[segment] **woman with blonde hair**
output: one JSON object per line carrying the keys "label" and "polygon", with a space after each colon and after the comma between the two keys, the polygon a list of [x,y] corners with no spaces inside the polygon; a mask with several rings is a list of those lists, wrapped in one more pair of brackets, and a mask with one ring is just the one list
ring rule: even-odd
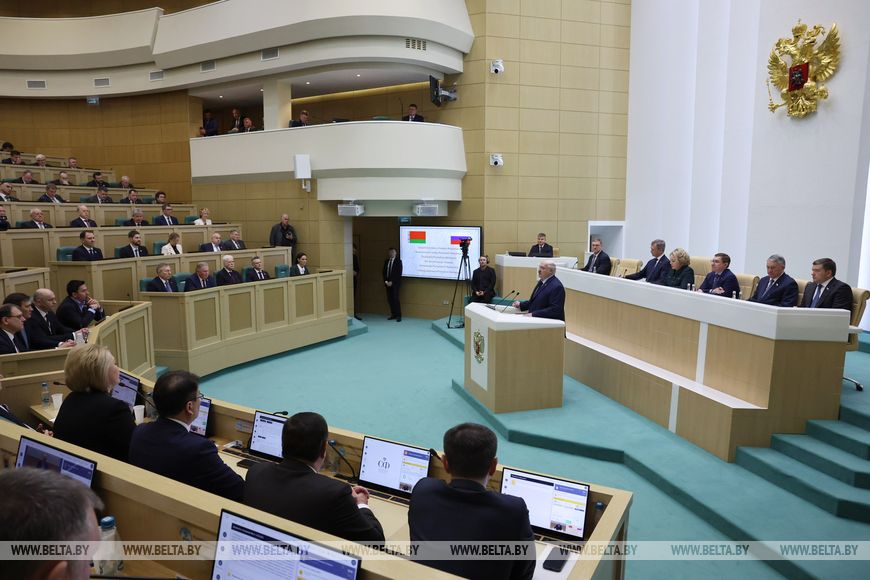
{"label": "woman with blonde hair", "polygon": [[200,210],[199,214],[199,218],[194,221],[194,225],[202,226],[205,225],[212,225],[212,221],[213,220],[209,219],[210,214],[210,210],[204,207]]}
{"label": "woman with blonde hair", "polygon": [[669,257],[671,268],[670,274],[663,278],[661,284],[667,286],[683,289],[687,289],[695,284],[694,270],[690,267],[690,256],[683,248],[677,248],[670,253]]}
{"label": "woman with blonde hair", "polygon": [[180,242],[180,235],[175,232],[169,234],[168,243],[161,247],[161,255],[175,255],[182,254],[183,250],[182,246]]}
{"label": "woman with blonde hair", "polygon": [[64,368],[66,386],[72,391],[63,402],[54,423],[54,434],[57,438],[123,461],[128,459],[130,442],[135,425],[132,409],[125,403],[111,396],[112,389],[120,382],[119,370],[109,349],[95,344],[83,344],[70,349]]}

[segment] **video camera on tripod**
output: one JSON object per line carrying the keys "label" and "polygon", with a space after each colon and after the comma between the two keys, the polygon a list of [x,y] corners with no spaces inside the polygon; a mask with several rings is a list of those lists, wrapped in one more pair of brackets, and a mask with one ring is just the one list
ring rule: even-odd
{"label": "video camera on tripod", "polygon": [[463,254],[463,256],[467,256],[469,248],[472,238],[470,237],[464,237],[460,239],[459,244],[461,250]]}

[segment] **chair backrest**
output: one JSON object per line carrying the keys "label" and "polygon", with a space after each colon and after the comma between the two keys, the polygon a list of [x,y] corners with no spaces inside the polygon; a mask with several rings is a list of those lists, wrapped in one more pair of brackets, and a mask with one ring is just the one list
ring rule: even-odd
{"label": "chair backrest", "polygon": [[616,276],[622,259],[611,256],[610,258],[611,262],[610,276]]}
{"label": "chair backrest", "polygon": [[154,200],[153,196],[142,196],[140,199],[141,204],[153,204]]}
{"label": "chair backrest", "polygon": [[286,264],[278,264],[275,268],[275,274],[277,278],[289,277],[290,266]]}
{"label": "chair backrest", "polygon": [[160,255],[162,250],[162,248],[165,244],[165,242],[159,241],[157,242],[153,242],[152,247],[152,254],[155,255]]}
{"label": "chair backrest", "polygon": [[126,221],[128,221],[127,218],[122,218],[115,218],[115,226],[124,226]]}
{"label": "chair backrest", "polygon": [[614,269],[617,271],[613,275],[617,277],[622,277],[629,274],[634,274],[641,270],[644,261],[638,259],[622,258],[619,262],[618,268]]}
{"label": "chair backrest", "polygon": [[801,279],[795,279],[798,287],[798,300],[797,305],[801,305],[803,301],[803,295],[806,287],[810,281]]}
{"label": "chair backrest", "polygon": [[61,246],[63,247],[58,247],[56,251],[57,261],[66,261],[64,262],[72,261],[72,254],[77,246]]}
{"label": "chair backrest", "polygon": [[747,300],[753,295],[759,282],[759,278],[757,275],[745,274],[735,274],[740,288],[740,299]]}
{"label": "chair backrest", "polygon": [[193,224],[197,218],[197,216],[187,215],[188,216],[184,216],[184,224]]}
{"label": "chair backrest", "polygon": [[173,277],[176,281],[179,292],[184,291],[185,283],[186,279],[190,277],[193,274],[190,272],[180,272],[173,275]]}
{"label": "chair backrest", "polygon": [[868,298],[870,298],[870,291],[862,288],[852,288],[853,296],[853,300],[851,326],[855,326],[859,325],[863,316]]}
{"label": "chair backrest", "polygon": [[151,278],[141,278],[139,281],[139,288],[140,292],[142,292],[146,291],[148,283],[151,281]]}
{"label": "chair backrest", "polygon": [[697,278],[699,275],[702,282],[705,276],[712,271],[711,266],[712,256],[690,256],[690,264]]}
{"label": "chair backrest", "polygon": [[555,257],[559,257],[560,255],[560,248],[555,246],[553,248],[553,256]]}
{"label": "chair backrest", "polygon": [[241,276],[243,281],[247,280],[247,274],[254,269],[250,266],[247,266],[242,268]]}
{"label": "chair backrest", "polygon": [[21,220],[20,222],[18,219],[15,223],[15,228],[21,228],[25,226],[23,225],[27,223],[31,220]]}

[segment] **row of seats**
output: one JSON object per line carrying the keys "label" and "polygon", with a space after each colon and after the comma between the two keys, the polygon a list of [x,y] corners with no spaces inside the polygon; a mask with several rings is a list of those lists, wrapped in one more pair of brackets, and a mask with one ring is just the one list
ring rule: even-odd
{"label": "row of seats", "polygon": [[[57,167],[46,167],[23,165],[0,164],[0,179],[6,181],[16,179],[20,177],[27,171],[31,172],[34,179],[43,184],[55,180],[60,179],[60,173],[65,172],[71,182],[79,185],[83,185],[93,179],[93,174],[98,171],[87,169],[72,169]],[[114,171],[103,171],[102,174],[106,182],[110,183],[116,183]]]}
{"label": "row of seats", "polygon": [[[194,274],[191,272],[179,272],[172,275],[176,282],[180,292],[184,292],[185,281]],[[274,273],[275,278],[285,278],[290,277],[290,265],[286,264],[279,264],[275,266]],[[139,282],[139,291],[143,292],[147,291],[147,286],[154,278],[141,278]],[[245,266],[240,273],[243,281],[245,280],[249,272],[253,270],[251,266]]]}

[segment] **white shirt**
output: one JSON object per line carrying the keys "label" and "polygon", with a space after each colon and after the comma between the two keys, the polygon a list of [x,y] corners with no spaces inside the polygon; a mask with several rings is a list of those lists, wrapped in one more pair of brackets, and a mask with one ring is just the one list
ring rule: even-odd
{"label": "white shirt", "polygon": [[184,422],[180,420],[173,418],[168,418],[168,420],[178,423],[178,424],[183,426],[189,433],[190,431],[190,424]]}
{"label": "white shirt", "polygon": [[212,220],[210,219],[203,220],[202,218],[198,218],[194,221],[194,225],[202,226],[205,225],[212,225]]}

